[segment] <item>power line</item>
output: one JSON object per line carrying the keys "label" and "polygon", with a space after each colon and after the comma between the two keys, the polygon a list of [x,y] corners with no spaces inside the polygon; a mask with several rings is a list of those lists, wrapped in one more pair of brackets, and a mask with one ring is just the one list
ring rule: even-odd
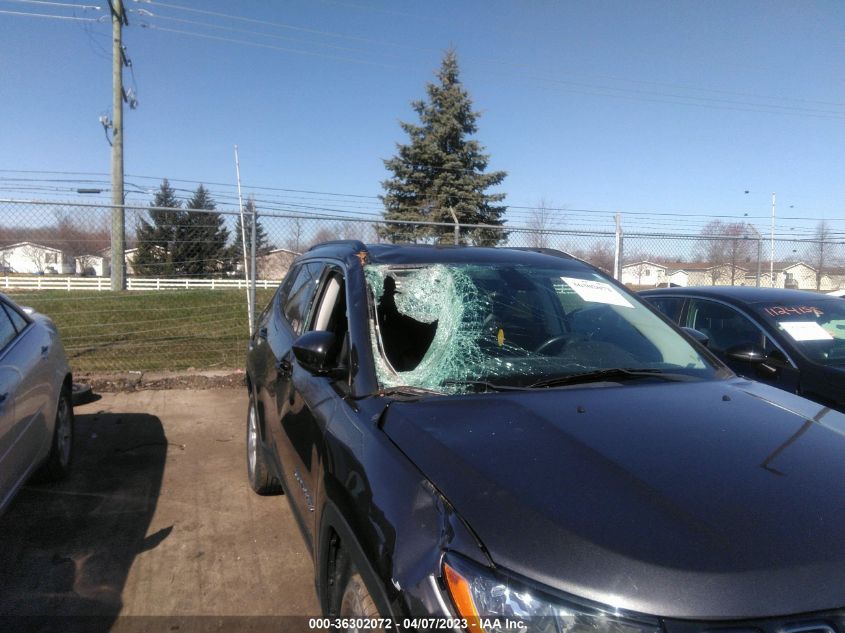
{"label": "power line", "polygon": [[380,63],[337,56],[302,50],[276,46],[273,45],[221,37],[178,29],[172,29],[158,26],[153,24],[141,23],[140,26],[149,30],[153,30],[199,38],[220,41],[245,45],[255,47],[315,57],[338,60],[353,63],[395,69],[396,67]]}
{"label": "power line", "polygon": [[69,16],[24,12],[5,10],[0,10],[0,14],[50,19],[81,22],[98,22],[101,20],[97,18],[86,18],[74,16]]}
{"label": "power line", "polygon": [[[741,101],[693,95],[673,94],[630,88],[585,84],[548,77],[533,76],[527,78],[537,82],[571,86],[565,91],[592,96],[604,96],[667,103],[677,105],[689,105],[722,109],[778,114],[808,115],[823,118],[842,118],[843,112],[776,104],[772,101],[790,101],[794,103],[813,103],[822,105],[845,106],[841,103],[797,98],[787,98],[716,89],[710,89],[660,82],[642,81],[603,76],[598,78],[615,81],[685,90],[763,99],[765,103]],[[394,47],[407,48],[427,52],[440,52],[386,41],[306,28],[275,22],[147,0],[147,4],[261,25],[294,30],[322,36],[346,39]],[[535,67],[496,59],[468,57],[481,62],[515,69],[521,72],[528,70],[535,71]],[[238,32],[248,32],[259,35],[266,35],[238,28]],[[213,28],[227,28],[213,25],[204,24]],[[251,46],[255,43],[237,41]],[[582,75],[578,73],[565,73],[577,76]],[[331,46],[324,43],[316,43],[325,46]]]}
{"label": "power line", "polygon": [[[313,43],[304,40],[281,35],[262,33],[253,30],[230,27],[204,22],[154,14],[141,9],[137,10],[131,10],[147,17],[151,17],[156,19],[176,22],[209,28],[275,39],[300,43]],[[323,47],[344,51],[363,53],[367,52],[360,49],[353,48],[324,43],[317,44]]]}
{"label": "power line", "polygon": [[40,5],[60,7],[81,9],[86,10],[101,10],[101,7],[96,5],[84,5],[69,3],[56,2],[45,0],[4,0],[7,2]]}

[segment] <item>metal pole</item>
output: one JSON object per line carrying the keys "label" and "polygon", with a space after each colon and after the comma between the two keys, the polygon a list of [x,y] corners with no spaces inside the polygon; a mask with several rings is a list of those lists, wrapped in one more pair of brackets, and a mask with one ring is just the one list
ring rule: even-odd
{"label": "metal pole", "polygon": [[240,179],[239,162],[238,148],[236,144],[234,148],[237,184],[241,225],[242,252],[243,254],[244,272],[247,295],[247,303],[250,338],[253,334],[254,314],[252,295],[250,291],[250,279],[249,268],[247,258],[246,235],[246,229]]}
{"label": "metal pole", "polygon": [[771,287],[775,288],[774,269],[775,250],[774,245],[775,223],[776,196],[773,191],[772,196],[771,227],[771,249],[770,272],[770,279]]}
{"label": "metal pole", "polygon": [[454,245],[460,245],[460,227],[459,222],[457,216],[452,207],[449,208],[450,213],[454,221]]}
{"label": "metal pole", "polygon": [[616,229],[615,236],[615,250],[613,275],[615,280],[620,281],[622,272],[621,270],[622,266],[623,233],[621,223],[621,214],[617,213],[615,216]]}
{"label": "metal pole", "polygon": [[125,229],[123,137],[123,96],[122,73],[123,59],[122,48],[123,4],[122,0],[113,0],[112,25],[113,29],[113,111],[112,166],[112,215],[111,238],[111,290],[116,291],[125,289]]}
{"label": "metal pole", "polygon": [[253,203],[252,208],[251,242],[250,246],[251,254],[251,267],[252,282],[250,288],[250,300],[252,307],[252,321],[251,326],[254,330],[256,323],[255,324],[256,313],[255,307],[256,305],[256,283],[257,277],[256,254],[257,225],[258,217],[257,206]]}

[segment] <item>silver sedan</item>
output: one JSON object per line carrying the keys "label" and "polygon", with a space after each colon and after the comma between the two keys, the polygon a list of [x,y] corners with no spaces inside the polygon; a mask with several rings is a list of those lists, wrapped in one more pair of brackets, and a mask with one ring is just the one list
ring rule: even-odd
{"label": "silver sedan", "polygon": [[73,413],[71,401],[72,387],[71,373],[57,329],[48,317],[18,306],[7,297],[0,293],[0,514],[4,511],[22,485],[34,475],[47,480],[61,479],[69,471],[73,450]]}

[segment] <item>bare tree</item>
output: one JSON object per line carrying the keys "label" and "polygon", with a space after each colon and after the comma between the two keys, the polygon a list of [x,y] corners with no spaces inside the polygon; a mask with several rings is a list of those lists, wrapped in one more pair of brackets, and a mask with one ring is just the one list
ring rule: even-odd
{"label": "bare tree", "polygon": [[290,218],[290,237],[286,242],[288,249],[296,253],[300,253],[302,247],[303,225],[302,219],[299,217]]}
{"label": "bare tree", "polygon": [[614,263],[614,248],[607,242],[601,241],[595,243],[588,251],[586,259],[592,264],[609,274],[612,274]]}
{"label": "bare tree", "polygon": [[[571,249],[569,252],[576,257],[585,261],[595,266],[608,273],[612,273],[614,261],[614,248],[606,241],[596,241],[588,248]],[[644,256],[643,259],[648,259]]]}
{"label": "bare tree", "polygon": [[339,236],[337,232],[331,229],[327,228],[320,228],[315,234],[312,240],[310,241],[309,246],[312,246],[323,242],[335,240],[339,239]]}
{"label": "bare tree", "polygon": [[822,220],[817,225],[815,230],[814,239],[807,249],[806,256],[810,263],[815,268],[816,290],[820,290],[822,278],[825,272],[825,268],[830,265],[831,254],[830,251],[832,235],[830,227],[826,221]]}
{"label": "bare tree", "polygon": [[715,285],[727,268],[730,279],[730,284],[735,285],[741,270],[746,269],[751,257],[751,242],[748,238],[747,228],[744,223],[726,223],[719,220],[712,220],[706,224],[700,234],[707,239],[701,241],[697,246],[697,256],[700,261],[709,262],[712,266],[709,270],[711,284]]}
{"label": "bare tree", "polygon": [[48,257],[56,256],[54,251],[48,251],[41,247],[36,245],[26,245],[21,250],[22,254],[33,264],[37,273],[42,274],[47,272],[48,264],[54,262],[48,262]]}
{"label": "bare tree", "polygon": [[340,239],[349,240],[356,240],[365,241],[365,231],[366,227],[363,223],[350,221],[345,221],[341,224],[339,233]]}
{"label": "bare tree", "polygon": [[528,233],[528,243],[531,248],[549,248],[549,242],[548,232],[555,224],[553,216],[548,204],[545,199],[541,199],[531,213],[527,223],[528,228],[532,230]]}

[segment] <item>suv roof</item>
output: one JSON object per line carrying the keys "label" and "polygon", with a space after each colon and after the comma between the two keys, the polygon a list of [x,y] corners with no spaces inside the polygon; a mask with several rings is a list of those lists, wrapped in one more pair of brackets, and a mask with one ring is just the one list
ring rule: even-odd
{"label": "suv roof", "polygon": [[305,254],[309,256],[331,256],[344,258],[359,257],[362,252],[367,254],[368,263],[385,264],[471,263],[476,262],[492,263],[501,262],[529,265],[539,265],[552,259],[558,262],[562,259],[582,265],[591,266],[564,252],[545,248],[486,247],[443,245],[398,244],[365,244],[358,240],[337,240],[321,243],[311,247]]}

